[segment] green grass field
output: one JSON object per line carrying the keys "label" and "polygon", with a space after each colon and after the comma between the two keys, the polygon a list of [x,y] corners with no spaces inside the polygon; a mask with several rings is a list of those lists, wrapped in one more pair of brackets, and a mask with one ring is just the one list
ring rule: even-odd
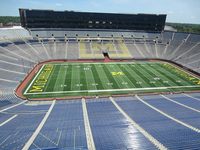
{"label": "green grass field", "polygon": [[168,63],[160,62],[114,62],[110,63],[49,63],[42,66],[42,67],[35,76],[29,83],[24,91],[24,96],[28,98],[50,98],[55,97],[78,96],[87,96],[102,95],[125,94],[136,94],[140,93],[163,92],[171,92],[200,90],[200,79],[173,65]]}

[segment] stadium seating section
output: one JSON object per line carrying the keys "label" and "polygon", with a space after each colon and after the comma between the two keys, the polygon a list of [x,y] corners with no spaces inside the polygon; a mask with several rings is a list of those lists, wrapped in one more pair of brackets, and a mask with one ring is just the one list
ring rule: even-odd
{"label": "stadium seating section", "polygon": [[[84,31],[84,32],[79,31],[79,35],[84,37],[76,37],[76,35],[71,35],[68,37],[65,36],[61,38],[57,38],[53,37],[51,33],[47,34],[52,36],[49,38],[30,38],[31,36],[24,35],[25,31],[21,29],[21,36],[16,37],[17,34],[13,34],[13,30],[10,34],[8,29],[6,35],[14,35],[14,37],[10,37],[0,36],[2,40],[0,40],[0,69],[1,73],[0,80],[0,85],[1,91],[8,88],[12,91],[26,75],[28,71],[30,71],[33,66],[39,62],[51,59],[104,59],[103,52],[108,52],[110,59],[119,59],[142,58],[157,58],[169,60],[176,62],[193,70],[200,73],[200,51],[199,53],[200,45],[200,35],[183,33],[171,32],[162,32],[161,34],[155,33],[144,33],[138,32],[132,33],[124,32],[114,33],[115,38],[107,32],[103,32],[97,33],[97,32],[88,31],[92,37],[90,38],[83,36],[88,32]],[[102,38],[98,38],[100,33],[101,33]],[[55,37],[57,32],[54,32]],[[58,37],[61,35],[58,32]]]}
{"label": "stadium seating section", "polygon": [[[135,32],[123,32],[77,31],[68,32],[56,31],[47,31],[33,32],[31,37],[29,32],[23,29],[17,30],[7,30],[0,32],[0,112],[4,112],[6,108],[11,107],[18,104],[20,105],[7,110],[5,116],[0,119],[6,120],[13,114],[18,114],[18,119],[10,125],[0,130],[0,149],[13,149],[11,148],[21,149],[36,129],[46,113],[51,106],[48,102],[42,105],[31,105],[19,104],[25,102],[15,96],[14,91],[17,86],[34,66],[40,62],[52,59],[66,59],[70,60],[87,59],[104,59],[103,52],[107,53],[111,59],[135,59],[152,58],[170,60],[175,62],[200,73],[200,35],[174,32],[151,33]],[[192,94],[168,95],[166,99],[162,95],[154,96],[142,96],[136,102],[137,97],[121,97],[115,98],[114,102],[120,107],[133,119],[142,127],[162,144],[170,149],[190,149],[192,144],[194,150],[200,147],[200,142],[199,127],[200,129],[199,119],[194,120],[200,114],[177,104],[183,99],[181,102],[200,111],[199,99],[200,101],[200,93]],[[90,120],[90,124],[96,149],[156,149],[155,145],[146,138],[136,126],[132,126],[132,123],[121,113],[117,110],[109,98],[103,98],[99,99],[93,99],[87,102],[87,112]],[[87,147],[83,115],[83,108],[80,100],[74,100],[66,102],[57,101],[46,123],[30,147],[32,149],[40,149],[40,147],[52,149],[57,147],[71,149],[87,149]],[[184,122],[197,128],[198,130],[187,128],[181,123]],[[161,114],[162,111],[169,115],[168,117]],[[172,116],[178,120],[173,121],[169,116]],[[141,142],[134,144],[133,140]],[[15,129],[13,124],[19,125]],[[176,102],[175,105],[169,98]],[[160,110],[151,109],[155,107]],[[133,139],[128,141],[126,138]],[[173,113],[178,111],[182,113]],[[50,130],[51,126],[55,127]]]}

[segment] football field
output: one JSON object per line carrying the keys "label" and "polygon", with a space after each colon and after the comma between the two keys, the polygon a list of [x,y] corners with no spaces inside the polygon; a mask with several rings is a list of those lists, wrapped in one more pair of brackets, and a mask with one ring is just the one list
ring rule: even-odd
{"label": "football field", "polygon": [[200,79],[173,65],[168,63],[162,62],[115,62],[105,63],[52,63],[44,64],[38,72],[26,87],[24,91],[23,95],[28,98],[49,98],[56,97],[79,96],[92,96],[105,95],[107,96],[115,94],[137,94],[141,93],[164,92],[176,92],[187,91],[200,90]]}

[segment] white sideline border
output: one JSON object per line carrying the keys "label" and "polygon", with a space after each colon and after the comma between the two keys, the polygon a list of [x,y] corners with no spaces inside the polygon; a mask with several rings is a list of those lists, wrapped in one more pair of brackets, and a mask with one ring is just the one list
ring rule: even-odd
{"label": "white sideline border", "polygon": [[33,83],[36,79],[40,73],[43,69],[45,65],[45,63],[40,69],[36,76],[34,78],[26,89],[24,93],[25,94],[27,94],[28,89],[29,90]]}
{"label": "white sideline border", "polygon": [[199,87],[200,89],[200,85],[195,85],[193,86],[178,86],[162,87],[157,87],[141,88],[131,88],[115,89],[111,89],[95,90],[87,90],[71,91],[61,91],[45,92],[29,93],[24,93],[25,95],[40,94],[40,95],[43,94],[58,94],[62,93],[60,94],[65,93],[79,93],[77,92],[81,93],[84,92],[91,93],[106,92],[110,92],[125,91],[132,91],[147,90],[152,90],[165,89],[169,89],[184,88],[190,88],[194,87],[194,88],[196,87],[197,88]]}
{"label": "white sideline border", "polygon": [[[58,65],[70,65],[68,64],[72,65],[76,65],[89,64],[103,64],[107,65],[118,64],[137,64],[141,63],[142,64],[146,64],[146,62],[142,61],[137,61],[139,62],[134,61],[131,61],[127,62],[106,62],[108,63],[102,62],[88,62],[84,63],[80,62],[65,62],[60,64],[58,63],[53,63],[51,64]],[[160,63],[159,64],[163,62],[147,62],[150,63],[154,63],[152,64],[156,63]]]}

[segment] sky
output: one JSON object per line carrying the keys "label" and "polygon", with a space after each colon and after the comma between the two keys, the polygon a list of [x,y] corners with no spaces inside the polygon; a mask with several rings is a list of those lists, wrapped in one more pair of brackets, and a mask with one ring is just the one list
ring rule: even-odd
{"label": "sky", "polygon": [[200,0],[0,0],[0,16],[19,16],[18,8],[38,9],[59,10],[59,11],[70,10],[86,12],[90,12],[123,13],[135,14],[139,13],[162,14],[167,14],[167,22],[184,23],[189,23],[200,24]]}

